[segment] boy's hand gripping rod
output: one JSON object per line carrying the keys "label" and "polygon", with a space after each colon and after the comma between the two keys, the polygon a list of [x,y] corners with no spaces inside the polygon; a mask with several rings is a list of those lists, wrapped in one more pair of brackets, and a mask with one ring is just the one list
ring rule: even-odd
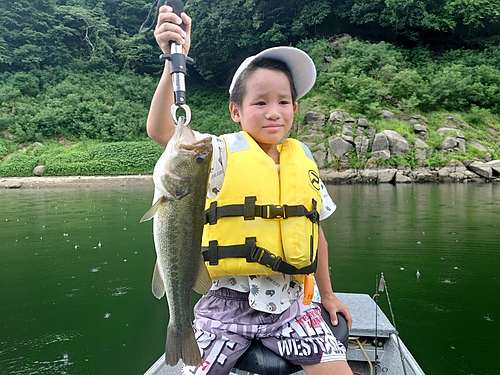
{"label": "boy's hand gripping rod", "polygon": [[[185,120],[184,125],[188,125],[191,119],[191,111],[186,102],[185,73],[186,75],[186,62],[191,64],[194,62],[191,58],[184,55],[181,45],[177,44],[172,41],[170,45],[170,54],[164,54],[160,55],[160,59],[165,59],[170,61],[170,73],[172,77],[174,94],[174,103],[171,107],[171,115],[177,126],[178,122],[178,118],[176,115],[178,108],[182,108],[185,113]],[[180,17],[184,7],[184,5],[181,0],[168,0],[164,3],[172,8],[174,13]],[[183,23],[179,26],[184,30],[184,25]]]}

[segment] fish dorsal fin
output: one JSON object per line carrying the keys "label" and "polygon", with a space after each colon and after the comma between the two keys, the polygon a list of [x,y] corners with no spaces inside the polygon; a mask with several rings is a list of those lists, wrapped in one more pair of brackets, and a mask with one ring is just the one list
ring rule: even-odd
{"label": "fish dorsal fin", "polygon": [[209,274],[205,264],[202,256],[200,254],[200,262],[199,269],[195,283],[193,287],[193,290],[197,293],[203,295],[207,293],[210,289],[212,285],[212,281]]}
{"label": "fish dorsal fin", "polygon": [[153,204],[151,208],[146,212],[140,220],[140,223],[147,221],[153,218],[157,211],[160,205],[163,204],[166,200],[166,198],[165,197],[161,197],[157,202]]}
{"label": "fish dorsal fin", "polygon": [[152,291],[153,295],[158,299],[161,299],[165,294],[165,288],[163,280],[161,276],[158,264],[158,262],[156,262],[153,275],[152,282]]}

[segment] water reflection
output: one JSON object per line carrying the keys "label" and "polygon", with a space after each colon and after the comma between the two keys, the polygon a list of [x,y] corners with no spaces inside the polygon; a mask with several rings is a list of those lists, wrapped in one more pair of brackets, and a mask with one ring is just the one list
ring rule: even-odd
{"label": "water reflection", "polygon": [[[122,187],[109,190],[6,190],[0,192],[0,301],[0,374],[141,374],[163,351],[167,318],[166,302],[157,300],[151,295],[150,284],[155,255],[153,248],[151,222],[139,224],[139,220],[150,205],[152,191]],[[494,297],[500,294],[499,186],[491,184],[476,184],[412,185],[384,185],[328,186],[338,206],[337,212],[323,224],[329,245],[333,284],[336,290],[373,294],[376,288],[376,275],[383,271],[389,288],[398,328],[405,342],[428,374],[491,374],[500,372],[496,359],[496,338],[500,333],[500,302]]]}

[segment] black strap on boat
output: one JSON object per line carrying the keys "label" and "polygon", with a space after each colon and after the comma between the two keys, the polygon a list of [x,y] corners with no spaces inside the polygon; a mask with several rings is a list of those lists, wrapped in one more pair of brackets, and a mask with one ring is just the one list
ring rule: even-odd
{"label": "black strap on boat", "polygon": [[273,254],[268,250],[261,247],[256,246],[256,237],[249,237],[245,239],[245,244],[228,246],[218,246],[218,241],[216,240],[210,241],[208,247],[202,247],[202,253],[205,261],[208,261],[211,266],[218,265],[220,259],[229,258],[246,258],[247,262],[257,262],[260,264],[270,268],[274,271],[292,275],[303,274],[309,274],[315,272],[317,264],[317,259],[310,265],[299,269],[287,263],[280,257]]}
{"label": "black strap on boat", "polygon": [[217,202],[215,201],[211,203],[209,208],[204,211],[204,223],[212,225],[216,224],[219,218],[224,217],[234,217],[243,216],[244,220],[254,220],[256,216],[265,219],[272,219],[281,218],[285,219],[291,217],[305,216],[310,219],[313,223],[319,222],[319,214],[317,211],[317,202],[312,198],[313,207],[312,210],[308,210],[304,205],[276,205],[272,204],[264,205],[256,205],[256,196],[247,196],[245,200],[244,204],[238,204],[221,206],[217,206]]}

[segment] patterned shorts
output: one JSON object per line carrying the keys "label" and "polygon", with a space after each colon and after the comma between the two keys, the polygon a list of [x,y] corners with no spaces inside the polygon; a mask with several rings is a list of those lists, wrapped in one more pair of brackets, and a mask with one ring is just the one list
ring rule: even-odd
{"label": "patterned shorts", "polygon": [[195,334],[204,362],[199,367],[189,366],[183,366],[183,375],[217,375],[228,374],[238,359],[250,345],[252,339],[257,338],[267,347],[282,357],[297,365],[306,365],[339,360],[346,361],[346,349],[335,337],[322,317],[320,308],[313,303],[309,305],[304,305],[301,298],[294,302],[287,310],[280,314],[272,314],[255,310],[250,307],[248,301],[248,294],[225,288],[211,290],[199,300],[195,307]]}

